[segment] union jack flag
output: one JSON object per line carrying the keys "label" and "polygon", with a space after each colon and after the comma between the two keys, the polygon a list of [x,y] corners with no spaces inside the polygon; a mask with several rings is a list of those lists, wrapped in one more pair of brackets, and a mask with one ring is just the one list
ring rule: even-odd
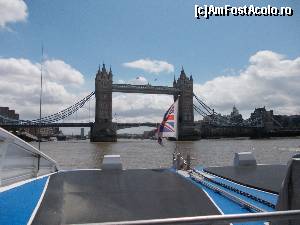
{"label": "union jack flag", "polygon": [[177,138],[177,120],[178,104],[178,100],[176,100],[167,111],[164,115],[163,120],[160,125],[158,131],[158,136],[160,139],[158,140],[161,140],[162,137],[172,137]]}

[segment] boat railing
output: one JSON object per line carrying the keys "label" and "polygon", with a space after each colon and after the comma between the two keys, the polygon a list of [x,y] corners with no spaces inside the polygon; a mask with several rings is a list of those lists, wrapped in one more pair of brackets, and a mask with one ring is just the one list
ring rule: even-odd
{"label": "boat railing", "polygon": [[[156,219],[143,220],[127,221],[113,222],[95,223],[89,223],[91,224],[84,223],[87,225],[132,225],[159,224],[183,224],[216,225],[227,224],[232,223],[247,222],[262,221],[266,224],[275,225],[280,225],[282,221],[295,220],[300,220],[300,210],[290,210],[286,211],[267,212],[255,213],[236,214],[218,215],[201,216],[189,217],[174,218]],[[287,223],[290,224],[298,224],[296,223]]]}
{"label": "boat railing", "polygon": [[190,154],[187,154],[186,159],[182,156],[180,152],[174,152],[173,155],[173,168],[177,170],[183,169],[184,170],[190,170],[191,166],[191,159]]}
{"label": "boat railing", "polygon": [[0,187],[15,183],[21,181],[58,171],[58,167],[56,162],[52,159],[34,147],[4,129],[0,128]]}

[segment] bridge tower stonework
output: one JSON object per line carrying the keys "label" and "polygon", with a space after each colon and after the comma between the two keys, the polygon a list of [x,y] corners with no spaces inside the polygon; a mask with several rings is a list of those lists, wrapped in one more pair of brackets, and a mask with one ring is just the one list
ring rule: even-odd
{"label": "bridge tower stonework", "polygon": [[104,63],[102,68],[100,71],[100,65],[96,75],[95,82],[95,96],[96,100],[95,121],[93,128],[92,126],[91,135],[91,141],[96,142],[113,142],[117,140],[116,131],[113,126],[112,119],[112,91],[113,75],[111,69],[111,67],[108,73],[105,67]]}
{"label": "bridge tower stonework", "polygon": [[180,91],[180,95],[174,95],[174,101],[176,101],[179,97],[179,102],[178,107],[179,111],[178,126],[178,140],[191,140],[198,139],[200,135],[196,132],[194,124],[194,120],[193,97],[193,78],[192,76],[188,77],[185,73],[184,69],[182,68],[181,72],[176,82],[175,78],[174,76],[173,87],[179,89]]}

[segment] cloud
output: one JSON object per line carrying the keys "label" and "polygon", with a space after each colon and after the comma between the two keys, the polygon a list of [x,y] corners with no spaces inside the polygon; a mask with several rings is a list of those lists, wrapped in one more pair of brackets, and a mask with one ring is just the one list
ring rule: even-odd
{"label": "cloud", "polygon": [[80,85],[84,83],[84,78],[82,74],[78,71],[67,64],[63,61],[61,60],[49,60],[45,61],[45,70],[49,79],[53,81],[59,82],[65,84],[76,84]]}
{"label": "cloud", "polygon": [[[23,119],[32,119],[37,118],[39,110],[40,80],[40,64],[31,62],[30,60],[21,58],[0,58],[0,106],[7,106],[19,113]],[[79,92],[73,85],[83,84],[84,78],[81,73],[64,62],[60,60],[46,60],[44,64],[43,83],[43,111],[44,115],[54,113],[73,104],[82,97],[88,94],[86,93]]]}
{"label": "cloud", "polygon": [[219,76],[203,84],[194,84],[194,92],[203,99],[206,103],[222,113],[229,113],[233,105],[236,105],[245,116],[248,116],[255,108],[265,106],[269,109],[274,109],[275,113],[282,114],[300,114],[300,58],[293,59],[289,59],[285,56],[271,51],[259,51],[249,58],[249,65],[236,76]]}
{"label": "cloud", "polygon": [[146,78],[141,76],[139,76],[134,79],[129,80],[129,82],[127,83],[134,85],[144,85],[148,84],[148,82]]}
{"label": "cloud", "polygon": [[6,24],[11,23],[25,21],[26,21],[27,15],[28,17],[27,7],[26,3],[22,0],[0,0],[0,28],[7,28]]}
{"label": "cloud", "polygon": [[113,93],[113,115],[115,115],[114,119],[123,122],[157,122],[161,120],[165,112],[172,103],[174,97],[165,95],[143,94],[125,94]]}
{"label": "cloud", "polygon": [[[112,103],[113,113],[113,120],[120,122],[160,122],[165,112],[172,103],[173,99],[173,96],[166,95],[144,94],[139,94],[133,93],[129,94],[123,93],[113,93]],[[138,76],[134,79],[131,79],[127,81],[122,80],[122,83],[127,83],[135,85],[143,85],[148,84],[148,80],[142,76]]]}
{"label": "cloud", "polygon": [[154,60],[148,59],[140,59],[135,61],[124,63],[123,62],[123,66],[131,68],[140,69],[150,73],[158,74],[163,72],[170,73],[174,72],[174,66],[171,64],[165,61]]}
{"label": "cloud", "polygon": [[121,79],[120,79],[116,81],[114,81],[114,83],[119,84],[125,84],[125,81]]}

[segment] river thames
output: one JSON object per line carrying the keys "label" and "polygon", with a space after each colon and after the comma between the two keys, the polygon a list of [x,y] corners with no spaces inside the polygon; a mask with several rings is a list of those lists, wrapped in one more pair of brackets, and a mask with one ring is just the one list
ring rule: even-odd
{"label": "river thames", "polygon": [[[116,143],[90,143],[89,140],[49,142],[41,142],[41,149],[42,151],[57,161],[61,169],[96,168],[100,168],[104,154],[120,154],[124,169],[151,168],[164,168],[172,166],[172,154],[176,147],[176,142],[165,141],[163,146],[159,145],[156,140],[120,139]],[[269,164],[273,163],[280,164],[286,164],[290,157],[300,152],[300,138],[282,138],[278,139],[262,139],[258,140],[246,139],[203,139],[198,141],[182,142],[177,142],[177,150],[184,154],[188,152],[191,154],[192,162],[192,166],[200,165],[207,166],[217,166],[232,165],[235,152],[250,151],[254,153],[258,163],[263,164]],[[36,142],[32,145],[37,146]]]}

